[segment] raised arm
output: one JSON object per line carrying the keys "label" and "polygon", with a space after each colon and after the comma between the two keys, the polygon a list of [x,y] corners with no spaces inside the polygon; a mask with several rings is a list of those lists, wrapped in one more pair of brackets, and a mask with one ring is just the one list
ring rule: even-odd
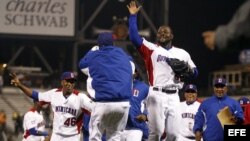
{"label": "raised arm", "polygon": [[221,25],[217,27],[218,28],[214,31],[206,31],[202,33],[202,35],[204,39],[204,43],[207,47],[208,49],[213,50],[214,50],[216,46],[219,49],[224,49],[224,48],[236,46],[245,41],[241,41],[244,40],[248,41],[250,38],[250,33],[249,35],[250,30],[249,26],[250,22],[250,15],[249,17],[250,11],[250,1],[248,0],[243,4],[241,6],[236,12],[229,23],[225,25]]}
{"label": "raised arm", "polygon": [[129,4],[128,6],[127,4],[127,7],[129,11],[130,14],[133,15],[137,14],[141,7],[142,6],[137,7],[136,4],[136,2],[135,1],[131,1]]}
{"label": "raised arm", "polygon": [[227,25],[223,25],[218,27],[215,32],[215,46],[219,48],[217,49],[222,49],[224,48],[233,46],[238,43],[241,42],[242,38],[249,39],[250,39],[250,33],[249,35],[250,29],[249,25],[250,23],[250,1],[248,0],[243,4],[242,4],[238,10],[236,12],[229,23]]}
{"label": "raised arm", "polygon": [[22,90],[25,94],[35,100],[38,100],[38,93],[34,91],[30,88],[22,84],[21,81],[20,81],[15,73],[11,73],[9,74],[11,78],[11,84],[15,86],[16,87],[17,87]]}
{"label": "raised arm", "polygon": [[137,25],[137,14],[141,7],[142,6],[137,7],[135,1],[131,1],[129,5],[127,5],[127,7],[129,11],[130,15],[129,20],[129,36],[132,43],[138,48],[142,45],[142,41],[143,41],[141,37],[139,35]]}

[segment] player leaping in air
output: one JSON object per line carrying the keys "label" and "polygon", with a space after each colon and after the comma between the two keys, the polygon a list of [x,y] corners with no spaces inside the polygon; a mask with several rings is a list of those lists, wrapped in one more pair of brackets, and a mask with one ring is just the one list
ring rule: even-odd
{"label": "player leaping in air", "polygon": [[183,49],[173,46],[172,43],[174,36],[171,28],[167,25],[160,26],[157,32],[156,38],[158,42],[154,43],[149,41],[139,35],[137,24],[137,14],[142,7],[137,5],[135,1],[131,1],[127,6],[128,10],[130,14],[129,19],[129,36],[131,41],[142,56],[147,70],[148,78],[150,86],[149,91],[147,102],[148,117],[149,133],[149,140],[159,141],[164,131],[164,127],[166,129],[167,139],[173,141],[177,137],[179,128],[179,117],[174,115],[178,115],[178,109],[175,108],[180,104],[179,93],[179,89],[183,89],[182,88],[184,84],[183,78],[179,77],[184,75],[177,75],[173,69],[168,63],[169,58],[177,59],[186,63],[189,67],[192,73],[191,72],[189,77],[193,79],[198,76],[198,70],[193,62],[189,53]]}

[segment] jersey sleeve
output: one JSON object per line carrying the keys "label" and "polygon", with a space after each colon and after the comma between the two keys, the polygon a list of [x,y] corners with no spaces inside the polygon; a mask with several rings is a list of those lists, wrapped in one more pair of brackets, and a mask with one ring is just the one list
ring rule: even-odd
{"label": "jersey sleeve", "polygon": [[80,107],[84,109],[85,109],[90,112],[91,112],[94,106],[94,101],[91,100],[86,94],[80,93],[79,92],[80,104],[81,102]]}
{"label": "jersey sleeve", "polygon": [[188,64],[191,68],[196,68],[196,66],[191,58],[190,54],[189,53],[185,51],[186,53],[187,60],[186,60]]}
{"label": "jersey sleeve", "polygon": [[88,70],[89,63],[91,56],[94,52],[99,50],[99,46],[93,46],[91,50],[83,57],[81,58],[78,65],[81,71],[82,72],[87,75],[89,75],[89,68]]}
{"label": "jersey sleeve", "polygon": [[137,15],[130,15],[129,18],[129,34],[130,32],[129,36],[131,41],[135,46],[137,48],[141,47],[142,43],[142,39],[139,35],[137,24]]}
{"label": "jersey sleeve", "polygon": [[44,92],[38,94],[39,101],[49,102],[50,103],[51,102],[51,98],[54,93],[56,90],[57,89],[52,89],[52,90]]}
{"label": "jersey sleeve", "polygon": [[88,60],[86,56],[82,58],[81,58],[79,63],[79,67],[82,73],[86,74],[87,76],[89,72],[88,65]]}
{"label": "jersey sleeve", "polygon": [[244,121],[245,124],[250,125],[250,104],[247,104],[245,108],[244,115],[245,118]]}
{"label": "jersey sleeve", "polygon": [[204,116],[206,115],[204,111],[204,106],[205,105],[201,104],[198,109],[198,111],[195,116],[193,129],[194,133],[197,131],[201,131],[202,132],[203,131],[203,127],[205,123],[205,117]]}
{"label": "jersey sleeve", "polygon": [[151,58],[150,58],[153,52],[157,46],[154,44],[150,42],[143,38],[143,42],[140,48],[138,48],[139,53],[143,56],[143,58],[146,62],[150,62]]}
{"label": "jersey sleeve", "polygon": [[34,118],[35,116],[33,112],[30,111],[25,114],[23,122],[25,129],[29,130],[30,129],[35,127],[35,129],[37,125],[36,124],[36,119]]}
{"label": "jersey sleeve", "polygon": [[244,119],[244,114],[242,109],[240,105],[237,101],[234,101],[235,105],[235,109],[232,110],[233,115],[240,121],[243,121]]}

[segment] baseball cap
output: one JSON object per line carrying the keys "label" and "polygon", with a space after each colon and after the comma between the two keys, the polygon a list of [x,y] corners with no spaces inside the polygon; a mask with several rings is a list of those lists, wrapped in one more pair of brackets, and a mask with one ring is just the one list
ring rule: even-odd
{"label": "baseball cap", "polygon": [[105,32],[101,33],[98,35],[97,42],[100,47],[105,46],[113,45],[113,37],[112,33],[108,32]]}
{"label": "baseball cap", "polygon": [[191,91],[196,92],[197,92],[197,88],[196,85],[192,84],[188,84],[185,88],[185,92]]}
{"label": "baseball cap", "polygon": [[73,72],[64,72],[61,76],[61,80],[70,80],[68,79],[76,80],[76,77]]}
{"label": "baseball cap", "polygon": [[227,83],[226,79],[222,78],[217,78],[216,80],[215,78],[214,85],[214,86],[218,85],[225,86],[227,85]]}
{"label": "baseball cap", "polygon": [[240,97],[238,100],[238,101],[241,105],[250,104],[250,100],[246,97]]}

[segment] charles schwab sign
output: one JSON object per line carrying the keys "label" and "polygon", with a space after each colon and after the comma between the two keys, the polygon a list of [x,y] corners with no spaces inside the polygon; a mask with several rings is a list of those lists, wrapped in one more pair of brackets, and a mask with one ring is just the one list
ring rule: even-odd
{"label": "charles schwab sign", "polygon": [[74,36],[75,30],[75,0],[0,0],[0,34],[22,34],[35,35],[58,36]]}

